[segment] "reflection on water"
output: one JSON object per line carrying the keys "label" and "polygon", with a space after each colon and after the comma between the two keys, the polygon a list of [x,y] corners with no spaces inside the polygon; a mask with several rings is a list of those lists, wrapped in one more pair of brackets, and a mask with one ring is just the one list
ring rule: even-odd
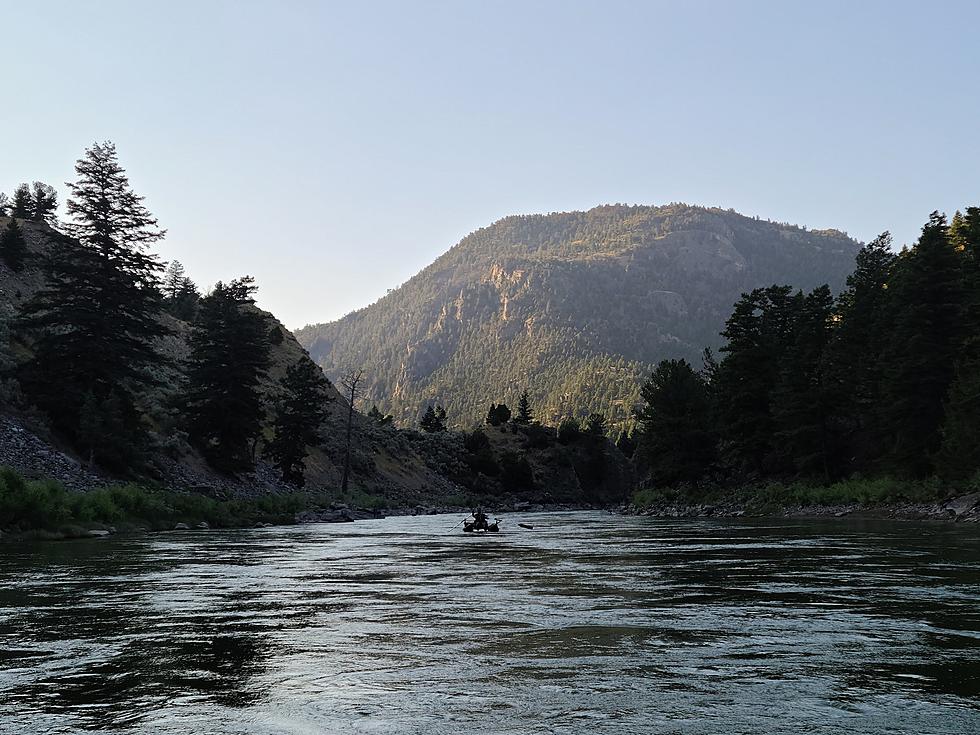
{"label": "reflection on water", "polygon": [[[0,545],[0,732],[265,733],[456,733],[468,728],[501,733],[980,733],[980,529],[948,525],[667,521],[582,513],[514,517],[500,535],[483,537],[449,531],[456,517],[397,518],[340,525],[170,534],[24,546]],[[519,529],[517,519],[533,522],[534,530]]]}

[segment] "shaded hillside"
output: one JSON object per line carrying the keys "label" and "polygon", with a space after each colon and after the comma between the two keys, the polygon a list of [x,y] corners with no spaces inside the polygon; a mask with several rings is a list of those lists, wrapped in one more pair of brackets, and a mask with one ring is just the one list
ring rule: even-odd
{"label": "shaded hillside", "polygon": [[482,421],[491,402],[505,401],[513,407],[522,388],[528,388],[539,419],[555,425],[561,417],[600,411],[618,425],[629,421],[641,379],[659,359],[682,356],[699,364],[703,347],[720,345],[719,333],[738,295],[755,287],[780,282],[804,289],[827,283],[837,291],[852,268],[858,243],[838,231],[815,231],[748,218],[733,212],[677,204],[661,207],[604,206],[583,212],[508,217],[471,234],[401,287],[370,306],[332,323],[304,327],[296,336],[332,379],[354,365],[369,369],[368,401],[375,401],[405,425],[414,425],[426,403],[438,402],[448,407],[450,424],[466,427]]}
{"label": "shaded hillside", "polygon": [[[177,365],[188,357],[190,324],[162,314],[173,334],[160,340],[157,346],[162,358],[156,372],[160,380],[157,395],[145,403],[155,407],[147,419],[153,427],[154,450],[147,471],[152,479],[177,490],[194,489],[214,495],[248,495],[292,489],[283,484],[278,472],[260,457],[255,471],[235,478],[214,471],[188,443],[178,414],[167,397],[180,392],[184,378]],[[459,487],[432,468],[415,444],[393,431],[386,431],[356,412],[353,438],[351,486],[358,492],[384,496],[403,503],[424,502],[428,497],[458,494]],[[114,480],[79,457],[50,429],[43,415],[30,408],[11,380],[0,381],[0,465],[12,466],[29,477],[54,477],[70,487],[83,488]],[[17,310],[44,283],[40,268],[45,258],[58,257],[54,234],[46,223],[20,221],[28,249],[23,271],[14,272],[0,259],[0,368],[24,359],[30,347],[19,341],[7,342],[8,323]],[[311,491],[339,489],[344,459],[344,434],[346,425],[347,405],[331,384],[327,416],[321,429],[319,446],[309,448],[307,479]],[[270,367],[260,389],[271,400],[286,370],[302,356],[305,350],[271,314],[267,314],[271,334]],[[265,427],[265,438],[271,437],[271,426]],[[0,216],[0,229],[10,220]]]}

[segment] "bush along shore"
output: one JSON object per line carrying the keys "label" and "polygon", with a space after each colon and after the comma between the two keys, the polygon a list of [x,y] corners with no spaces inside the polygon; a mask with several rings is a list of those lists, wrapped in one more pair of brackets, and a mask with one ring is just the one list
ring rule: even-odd
{"label": "bush along shore", "polygon": [[391,507],[383,497],[356,492],[341,496],[309,492],[280,493],[240,499],[219,499],[193,492],[180,492],[134,484],[121,484],[82,491],[67,488],[56,480],[30,480],[8,467],[0,467],[0,540],[89,538],[125,533],[178,530],[234,528],[312,523],[333,523],[382,518],[388,516],[430,515],[444,513],[469,513],[473,507],[483,506],[496,513],[583,510],[595,509],[599,506],[575,504],[534,504],[521,500],[484,497],[448,497],[432,504]]}
{"label": "bush along shore", "polygon": [[134,484],[123,484],[84,491],[69,490],[56,480],[29,480],[9,468],[0,468],[0,539],[29,538],[51,539],[99,536],[125,532],[244,527],[301,523],[305,514],[315,514],[320,521],[341,521],[380,516],[377,498],[350,498],[370,507],[356,508],[321,495],[300,492],[265,495],[257,498],[237,499],[218,499],[192,492],[182,493]]}
{"label": "bush along shore", "polygon": [[730,489],[679,486],[668,488],[640,488],[622,512],[627,515],[640,515],[667,518],[743,517],[777,517],[800,518],[850,517],[871,519],[934,520],[980,523],[980,482],[974,481],[970,486],[958,491],[944,486],[935,479],[912,482],[883,478],[865,480],[855,479],[824,485],[801,483],[769,483],[762,485],[748,485]]}

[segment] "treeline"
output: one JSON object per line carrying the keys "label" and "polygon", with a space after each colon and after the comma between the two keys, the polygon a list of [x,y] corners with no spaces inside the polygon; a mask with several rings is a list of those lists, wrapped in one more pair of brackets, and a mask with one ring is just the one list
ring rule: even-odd
{"label": "treeline", "polygon": [[[283,340],[281,329],[254,304],[255,283],[249,276],[218,284],[203,296],[176,261],[166,268],[149,248],[166,234],[131,187],[111,142],[92,146],[76,164],[76,180],[68,184],[67,221],[59,225],[54,216],[58,196],[51,187],[38,183],[18,187],[12,199],[0,198],[0,213],[11,217],[0,240],[0,253],[10,270],[19,271],[27,254],[22,220],[43,221],[51,226],[33,230],[48,240],[47,253],[38,264],[45,285],[31,295],[7,323],[1,364],[7,375],[2,400],[15,409],[40,411],[53,429],[93,463],[125,473],[149,470],[148,457],[169,440],[185,438],[217,469],[231,474],[251,470],[261,451],[277,465],[285,481],[301,486],[307,447],[315,444],[329,398],[328,381],[305,354],[288,368],[272,395],[261,387],[268,378],[271,346]],[[162,346],[178,330],[174,318],[191,323],[187,359],[168,358]]]}
{"label": "treeline", "polygon": [[845,290],[835,299],[826,285],[805,294],[785,286],[763,287],[741,296],[727,322],[719,361],[706,351],[703,368],[697,371],[685,360],[661,361],[642,390],[644,407],[638,412],[637,453],[654,483],[661,486],[708,483],[735,484],[768,479],[803,479],[828,482],[850,477],[888,476],[913,479],[936,475],[950,484],[966,482],[980,471],[980,208],[971,206],[951,219],[934,211],[915,245],[894,254],[888,232],[862,248]]}

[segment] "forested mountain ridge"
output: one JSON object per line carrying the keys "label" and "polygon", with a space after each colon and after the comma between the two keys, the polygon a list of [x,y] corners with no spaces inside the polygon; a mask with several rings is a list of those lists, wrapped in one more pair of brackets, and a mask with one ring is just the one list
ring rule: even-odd
{"label": "forested mountain ridge", "polygon": [[[76,163],[77,181],[68,183],[67,222],[56,221],[57,191],[43,182],[17,186],[12,202],[0,191],[0,517],[0,529],[55,526],[67,518],[90,522],[93,511],[104,521],[146,507],[144,490],[120,489],[123,482],[222,499],[260,498],[303,489],[313,494],[283,502],[315,505],[325,498],[393,507],[428,505],[491,497],[546,502],[622,502],[633,485],[628,461],[601,432],[564,437],[529,420],[470,434],[447,432],[441,408],[424,432],[397,430],[389,417],[367,408],[352,376],[338,382],[343,396],[281,323],[255,305],[256,282],[248,275],[215,284],[203,295],[177,262],[162,263],[149,246],[165,235],[120,166],[113,143],[94,144]],[[61,486],[77,491],[107,486],[109,495],[95,495],[94,509],[64,495]]]}
{"label": "forested mountain ridge", "polygon": [[660,207],[611,205],[580,212],[507,217],[466,237],[420,273],[372,305],[331,323],[307,326],[295,334],[331,379],[353,366],[369,367],[368,396],[406,425],[414,425],[426,404],[436,401],[447,408],[451,425],[467,427],[482,420],[491,402],[513,402],[524,387],[529,390],[541,420],[555,425],[564,417],[603,412],[614,425],[628,423],[639,398],[639,385],[659,359],[677,356],[697,361],[704,347],[718,347],[723,324],[739,294],[762,285],[782,282],[804,290],[826,283],[838,291],[853,266],[859,243],[835,230],[816,231],[749,218],[728,210],[674,204]]}

